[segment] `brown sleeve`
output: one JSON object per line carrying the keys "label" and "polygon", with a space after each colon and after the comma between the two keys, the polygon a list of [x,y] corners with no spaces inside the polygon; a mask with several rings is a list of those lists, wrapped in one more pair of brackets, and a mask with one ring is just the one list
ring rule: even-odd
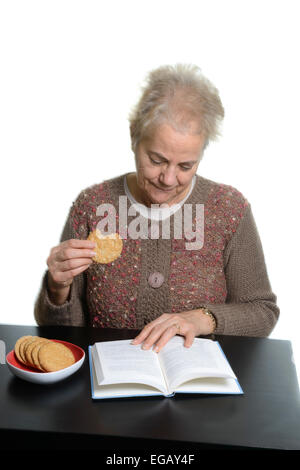
{"label": "brown sleeve", "polygon": [[[35,302],[34,311],[34,316],[38,325],[58,325],[81,326],[87,325],[87,310],[85,298],[85,294],[86,290],[85,285],[85,275],[84,273],[77,275],[74,279],[72,284],[68,301],[61,305],[56,305],[52,303],[48,296],[47,283],[47,279],[48,271],[46,271],[43,277],[39,293]],[[76,201],[70,210],[64,229],[60,238],[60,242],[70,239],[78,238],[78,234],[74,231],[72,221],[72,214]],[[82,230],[80,238],[87,238],[87,232],[85,237]]]}
{"label": "brown sleeve", "polygon": [[227,292],[226,304],[209,304],[205,306],[215,315],[217,322],[216,334],[265,337],[269,335],[277,322],[279,315],[279,309],[276,303],[276,297],[272,291],[268,276],[262,246],[252,213],[250,204],[246,210],[237,230],[225,249],[224,258]]}

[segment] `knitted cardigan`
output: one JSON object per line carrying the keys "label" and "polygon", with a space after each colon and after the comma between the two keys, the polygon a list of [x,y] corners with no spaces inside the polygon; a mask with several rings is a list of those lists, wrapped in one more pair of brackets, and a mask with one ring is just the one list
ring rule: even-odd
{"label": "knitted cardigan", "polygon": [[[279,309],[269,281],[262,248],[250,205],[241,193],[231,186],[217,183],[196,175],[195,185],[185,204],[204,204],[204,241],[201,249],[186,249],[187,238],[176,239],[172,230],[174,226],[174,214],[169,218],[171,238],[124,238],[122,253],[115,261],[107,264],[92,263],[86,271],[74,278],[68,300],[62,305],[54,305],[49,298],[47,288],[47,270],[43,277],[41,287],[35,303],[34,315],[38,325],[64,325],[140,329],[163,313],[175,313],[207,307],[215,316],[217,323],[216,334],[256,336],[268,336],[276,324],[279,314]],[[123,175],[90,187],[81,192],[72,206],[61,236],[61,241],[73,238],[86,239],[90,231],[94,230],[102,217],[96,214],[99,204],[109,203],[113,205],[118,219],[119,196],[127,197],[128,208],[131,203],[125,192]],[[159,287],[151,285],[149,279],[150,273],[160,273],[163,282]],[[134,217],[128,216],[128,226]]]}

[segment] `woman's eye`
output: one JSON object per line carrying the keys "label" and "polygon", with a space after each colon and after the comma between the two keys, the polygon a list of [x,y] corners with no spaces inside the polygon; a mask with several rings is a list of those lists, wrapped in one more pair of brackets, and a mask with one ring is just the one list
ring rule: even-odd
{"label": "woman's eye", "polygon": [[180,168],[184,171],[188,171],[192,168],[190,167],[185,167],[183,166]]}
{"label": "woman's eye", "polygon": [[[161,165],[165,162],[164,161],[158,160],[156,160],[150,157],[149,158],[152,164],[157,165]],[[191,170],[191,167],[181,166],[180,167],[183,171],[187,171]]]}
{"label": "woman's eye", "polygon": [[161,161],[157,161],[152,159],[150,159],[153,164],[158,165],[162,163]]}

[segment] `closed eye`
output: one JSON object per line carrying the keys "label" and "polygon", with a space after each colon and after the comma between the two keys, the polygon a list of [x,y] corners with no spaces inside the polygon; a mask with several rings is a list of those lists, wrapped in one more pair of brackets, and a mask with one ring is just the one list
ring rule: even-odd
{"label": "closed eye", "polygon": [[164,163],[163,161],[159,161],[155,160],[150,157],[150,160],[153,164],[158,165]]}
{"label": "closed eye", "polygon": [[190,167],[180,166],[180,167],[183,171],[187,171],[191,170],[192,167]]}
{"label": "closed eye", "polygon": [[[169,160],[159,159],[160,160],[155,159],[149,155],[148,156],[149,158],[151,163],[154,165],[161,165],[169,162],[167,161]],[[179,165],[180,169],[184,171],[188,171],[192,169],[194,163],[191,165],[187,166],[183,164],[181,164]]]}

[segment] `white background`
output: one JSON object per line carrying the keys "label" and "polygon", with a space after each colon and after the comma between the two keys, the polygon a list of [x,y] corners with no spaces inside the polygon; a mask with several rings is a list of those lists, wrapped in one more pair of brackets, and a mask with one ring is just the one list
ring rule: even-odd
{"label": "white background", "polygon": [[300,106],[299,27],[298,0],[143,0],[77,1],[55,0],[19,1],[0,1],[0,134],[1,176],[1,300],[0,323],[21,324],[34,324],[33,307],[51,246],[57,245],[70,205],[84,187],[135,169],[129,141],[128,113],[136,101],[146,73],[159,65],[179,62],[196,63],[219,90],[226,112],[222,139],[208,147],[197,172],[205,177],[234,186],[244,194],[251,204],[262,241],[270,280],[281,310],[281,317],[270,338],[291,339],[298,368],[300,363],[299,332],[299,208],[299,112]]}

